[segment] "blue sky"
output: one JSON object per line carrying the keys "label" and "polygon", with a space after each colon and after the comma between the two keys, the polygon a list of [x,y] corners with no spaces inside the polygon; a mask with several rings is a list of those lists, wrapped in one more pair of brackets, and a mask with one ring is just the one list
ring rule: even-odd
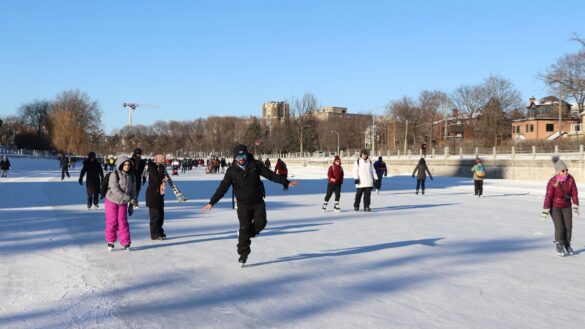
{"label": "blue sky", "polygon": [[159,109],[138,109],[134,117],[135,124],[150,124],[158,120],[186,120],[213,115],[260,115],[262,102],[269,100],[287,100],[311,91],[322,105],[345,106],[352,112],[383,112],[382,107],[391,100],[406,96],[416,97],[423,90],[440,90],[450,93],[460,85],[479,83],[492,73],[510,80],[525,98],[546,96],[547,90],[537,76],[562,55],[577,51],[580,45],[569,40],[573,32],[585,38],[585,1],[417,1],[307,1],[303,0],[287,1],[149,1],[127,0],[78,1],[4,0],[0,4],[0,116],[15,114],[20,105],[38,99],[51,99],[64,90],[79,89],[98,101],[104,113],[103,121],[107,132],[127,125],[127,112],[120,107],[124,101],[159,105]]}

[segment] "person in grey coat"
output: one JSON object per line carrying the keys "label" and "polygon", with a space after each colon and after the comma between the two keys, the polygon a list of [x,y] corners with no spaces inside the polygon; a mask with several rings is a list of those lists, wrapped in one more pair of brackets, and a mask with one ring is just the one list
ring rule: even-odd
{"label": "person in grey coat", "polygon": [[429,176],[432,181],[434,179],[433,178],[426,164],[426,162],[424,158],[420,158],[420,159],[412,174],[412,178],[414,178],[416,173],[417,179],[416,192],[414,193],[418,195],[419,191],[419,188],[423,187],[422,188],[422,193],[424,196],[425,192],[425,188],[426,174],[428,173]]}
{"label": "person in grey coat", "polygon": [[133,163],[127,156],[120,156],[116,161],[118,167],[114,173],[110,174],[108,184],[108,189],[105,200],[105,209],[106,223],[105,236],[109,252],[114,248],[114,243],[118,238],[124,249],[128,250],[131,244],[130,233],[127,217],[128,209],[128,205],[133,203],[136,198],[136,189],[135,176],[133,172]]}

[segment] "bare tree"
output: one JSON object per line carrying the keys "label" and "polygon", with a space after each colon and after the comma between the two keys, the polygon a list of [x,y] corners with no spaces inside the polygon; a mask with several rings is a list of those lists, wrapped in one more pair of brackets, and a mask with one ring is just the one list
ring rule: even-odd
{"label": "bare tree", "polygon": [[584,48],[578,52],[573,54],[568,54],[560,58],[553,64],[549,67],[545,74],[539,76],[545,83],[556,95],[567,96],[574,99],[577,103],[579,112],[583,111],[585,107],[585,45]]}
{"label": "bare tree", "polygon": [[42,101],[36,100],[32,102],[22,105],[19,110],[19,114],[22,120],[23,124],[27,125],[35,132],[38,137],[40,137],[42,133],[48,134],[49,132],[51,104],[49,101]]}
{"label": "bare tree", "polygon": [[51,116],[51,125],[53,129],[52,136],[53,145],[59,149],[68,152],[74,152],[80,154],[85,153],[96,144],[102,134],[101,115],[101,111],[96,101],[90,100],[87,94],[83,93],[78,90],[69,90],[58,95],[54,104],[54,109]]}
{"label": "bare tree", "polygon": [[293,124],[294,131],[299,143],[301,156],[304,156],[304,145],[314,143],[315,134],[312,133],[316,124],[312,113],[318,109],[318,102],[316,97],[310,93],[305,93],[301,99],[292,99],[291,115],[294,119]]}

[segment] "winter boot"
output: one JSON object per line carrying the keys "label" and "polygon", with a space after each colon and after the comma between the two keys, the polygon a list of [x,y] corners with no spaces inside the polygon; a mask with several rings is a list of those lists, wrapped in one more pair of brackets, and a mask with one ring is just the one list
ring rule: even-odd
{"label": "winter boot", "polygon": [[556,247],[556,251],[558,256],[565,256],[564,246],[559,243],[555,243]]}
{"label": "winter boot", "polygon": [[574,254],[574,250],[572,248],[569,242],[565,242],[565,248],[566,252],[568,255],[572,255]]}
{"label": "winter boot", "polygon": [[340,212],[339,202],[335,202],[334,207],[334,211],[339,212]]}
{"label": "winter boot", "polygon": [[324,211],[326,211],[326,210],[328,203],[329,202],[324,202],[321,209]]}
{"label": "winter boot", "polygon": [[112,243],[108,243],[107,245],[107,249],[110,253],[114,248],[114,244]]}

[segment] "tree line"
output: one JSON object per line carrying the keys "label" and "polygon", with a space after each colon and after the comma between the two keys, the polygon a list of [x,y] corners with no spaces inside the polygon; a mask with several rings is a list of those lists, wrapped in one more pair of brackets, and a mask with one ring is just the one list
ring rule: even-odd
{"label": "tree line", "polygon": [[[384,115],[379,116],[365,115],[351,118],[335,117],[325,120],[319,120],[314,113],[320,106],[317,97],[311,93],[287,101],[290,107],[290,117],[268,123],[257,117],[213,116],[185,121],[158,121],[151,125],[127,126],[105,135],[102,123],[102,112],[98,103],[81,90],[68,90],[57,95],[54,100],[35,100],[20,106],[16,115],[0,118],[0,144],[26,148],[80,154],[85,154],[91,150],[104,154],[130,151],[137,146],[152,152],[164,152],[187,156],[196,153],[229,153],[235,144],[243,143],[259,153],[291,153],[321,151],[354,150],[364,147],[369,137],[364,133],[372,123],[376,126],[375,143],[379,151],[392,151],[405,144],[416,149],[421,141],[442,147],[447,140],[437,135],[436,123],[446,118],[455,116],[466,119],[462,124],[464,129],[472,134],[469,143],[482,147],[497,146],[510,141],[512,120],[522,118],[525,114],[522,96],[510,80],[493,74],[477,84],[461,85],[450,93],[439,90],[423,90],[417,97],[405,96],[386,102]],[[538,75],[553,95],[559,95],[561,99],[575,101],[579,113],[584,110],[585,98],[585,41],[576,35],[571,38],[582,46],[580,50],[563,56]]]}

